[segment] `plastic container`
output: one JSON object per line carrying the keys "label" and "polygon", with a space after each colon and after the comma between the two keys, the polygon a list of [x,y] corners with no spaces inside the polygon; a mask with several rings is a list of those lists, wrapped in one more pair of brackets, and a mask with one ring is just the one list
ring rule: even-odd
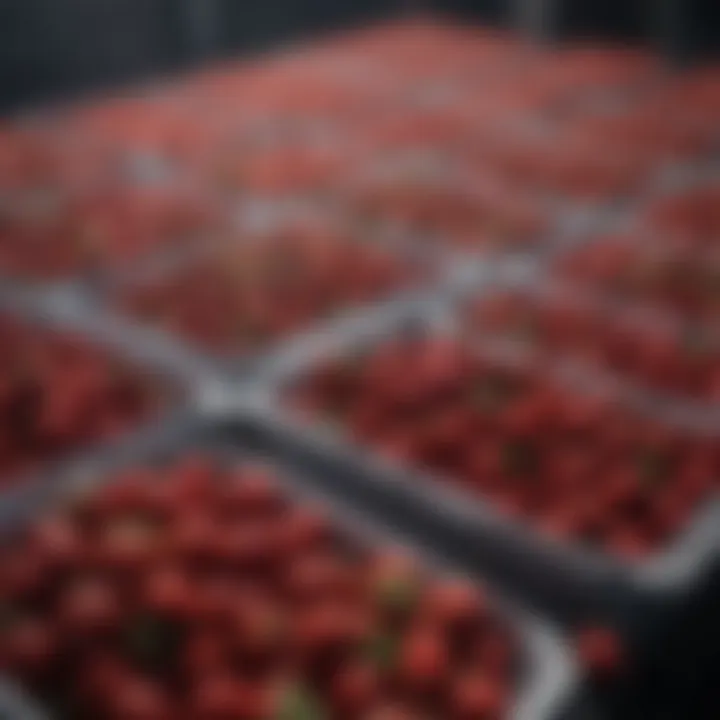
{"label": "plastic container", "polygon": [[[177,355],[174,350],[130,330],[126,334],[106,318],[76,304],[76,298],[63,290],[36,293],[4,288],[0,292],[0,312],[30,328],[44,329],[62,338],[64,334],[87,341],[88,345],[108,354],[109,360],[117,360],[134,374],[148,391],[157,393],[157,401],[152,406],[152,412],[138,423],[125,428],[118,434],[104,438],[100,437],[68,448],[63,452],[50,456],[43,462],[50,466],[66,457],[76,457],[91,448],[110,446],[128,437],[141,436],[151,428],[160,426],[176,414],[184,412],[201,402],[206,384],[210,384],[210,375],[200,362],[195,363],[193,358]],[[19,477],[9,477],[0,498],[0,505],[10,502],[10,498],[24,487],[31,479],[26,474]]]}
{"label": "plastic container", "polygon": [[[234,420],[211,422],[186,418],[164,426],[136,441],[129,442],[110,450],[96,452],[81,460],[65,464],[42,477],[19,498],[11,513],[5,511],[0,514],[0,534],[6,537],[69,494],[83,491],[109,480],[108,475],[133,464],[160,464],[194,449],[207,453],[225,463],[244,458],[259,460],[278,470],[279,479],[290,497],[305,500],[326,508],[342,530],[369,547],[400,546],[413,553],[433,571],[441,575],[473,575],[472,558],[459,555],[450,563],[392,530],[381,522],[374,524],[346,504],[353,492],[352,484],[345,481],[342,466],[319,463],[309,455],[299,452],[280,435],[273,433],[238,415]],[[528,665],[511,716],[515,720],[553,719],[565,706],[575,688],[575,668],[554,630],[505,599],[492,594],[499,611],[517,632]],[[35,717],[13,685],[0,685],[0,710],[11,720],[22,720]]]}
{"label": "plastic container", "polygon": [[[672,415],[695,416],[708,424],[720,417],[713,388],[714,376],[720,372],[720,337],[710,326],[684,322],[656,307],[609,296],[544,272],[528,273],[506,263],[506,271],[500,268],[478,289],[475,277],[468,277],[459,301],[472,335],[503,338],[521,345],[556,363],[573,363],[585,366],[598,375],[605,375],[628,393],[643,394],[666,406]],[[502,314],[492,316],[496,309]],[[555,323],[568,322],[564,327]],[[506,315],[503,306],[510,309]]]}
{"label": "plastic container", "polygon": [[436,147],[424,152],[421,145],[407,152],[386,150],[387,158],[376,159],[350,177],[338,193],[339,202],[357,216],[380,226],[397,227],[409,244],[427,243],[452,252],[511,251],[539,245],[556,230],[557,215],[535,198],[516,190],[499,176],[468,173],[453,156],[458,154],[460,146],[446,151]]}
{"label": "plastic container", "polygon": [[[423,293],[447,281],[452,275],[452,262],[435,261],[421,248],[403,248],[394,238],[357,227],[341,215],[300,204],[290,207],[252,203],[237,220],[238,233],[170,263],[160,264],[106,286],[99,294],[103,311],[129,341],[133,333],[143,333],[149,341],[167,348],[162,354],[170,363],[192,355],[198,363],[239,376],[255,370],[287,341],[318,328],[342,324],[343,320],[372,306]],[[299,282],[291,284],[289,297],[276,283],[275,273],[287,273],[296,263],[304,267],[304,272],[295,272]],[[78,312],[87,307],[89,298],[75,297]],[[262,282],[255,281],[265,272]],[[337,274],[345,279],[338,283]]]}
{"label": "plastic container", "polygon": [[[77,188],[60,178],[41,180],[39,187],[7,196],[0,259],[3,278],[18,284],[49,286],[77,283],[93,284],[130,271],[137,264],[193,247],[222,228],[227,214],[217,200],[195,183],[178,175],[157,159],[138,151],[134,155],[110,150],[108,159],[96,161],[104,167],[101,179],[87,179]],[[95,152],[80,145],[76,155]],[[73,152],[69,152],[66,161],[72,165]]]}
{"label": "plastic container", "polygon": [[[286,388],[304,376],[319,360],[356,353],[400,332],[431,328],[452,335],[454,321],[448,304],[437,298],[397,305],[363,317],[332,334],[317,334],[289,347],[265,368],[264,381],[254,383],[256,408],[270,427],[318,456],[345,462],[354,472],[347,474],[347,481],[355,483],[358,495],[372,497],[395,512],[399,522],[424,522],[442,542],[471,551],[484,571],[526,598],[531,598],[545,611],[568,622],[596,614],[610,613],[624,622],[644,624],[643,611],[638,609],[649,603],[670,606],[691,595],[717,554],[720,507],[711,497],[683,531],[664,548],[635,562],[541,535],[526,524],[501,515],[492,504],[475,495],[471,497],[447,483],[439,482],[430,473],[389,462],[369,447],[355,443],[341,430],[336,430],[310,417],[304,422],[285,407],[282,398]],[[591,375],[562,368],[552,371],[552,379],[579,392],[606,392],[615,398],[618,388]],[[511,344],[480,344],[479,351],[511,364],[528,362],[528,355]],[[656,413],[658,409],[640,397],[627,397],[630,408],[641,413]],[[699,422],[692,430],[705,433],[714,431]],[[686,418],[662,418],[685,427]]]}

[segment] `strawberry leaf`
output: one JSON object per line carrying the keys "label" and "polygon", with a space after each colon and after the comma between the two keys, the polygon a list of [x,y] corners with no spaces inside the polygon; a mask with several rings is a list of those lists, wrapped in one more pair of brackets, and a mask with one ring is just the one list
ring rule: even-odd
{"label": "strawberry leaf", "polygon": [[388,634],[372,636],[363,650],[366,656],[381,672],[388,672],[394,665],[396,660],[399,647],[398,637]]}
{"label": "strawberry leaf", "polygon": [[412,613],[417,604],[420,589],[418,583],[412,578],[398,577],[400,578],[389,578],[380,583],[377,589],[377,603],[382,610],[394,616],[406,617]]}
{"label": "strawberry leaf", "polygon": [[294,684],[285,691],[281,699],[278,710],[274,716],[273,720],[327,720],[328,715],[324,708],[318,699],[308,688],[300,684]]}

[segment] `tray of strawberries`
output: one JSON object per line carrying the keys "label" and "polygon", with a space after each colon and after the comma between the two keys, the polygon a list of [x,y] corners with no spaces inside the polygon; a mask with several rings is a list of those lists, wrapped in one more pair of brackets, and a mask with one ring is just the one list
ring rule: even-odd
{"label": "tray of strawberries", "polygon": [[649,392],[668,397],[667,403],[697,405],[698,415],[705,406],[718,403],[720,387],[720,340],[709,325],[688,324],[641,303],[628,303],[586,290],[576,282],[546,277],[533,282],[498,282],[493,292],[468,292],[464,302],[468,325],[472,332],[485,336],[501,337],[519,343],[543,356],[585,364],[600,373],[607,373]]}
{"label": "tray of strawberries", "polygon": [[289,452],[277,438],[238,418],[222,424],[182,420],[142,439],[57,468],[52,479],[43,478],[20,510],[0,518],[3,553],[0,562],[0,668],[6,680],[0,686],[0,705],[14,717],[40,717],[169,719],[174,718],[332,718],[374,720],[427,715],[463,720],[552,718],[568,700],[576,678],[573,662],[551,628],[490,591],[462,566],[455,567],[412,544],[402,543],[384,525],[359,519],[328,486],[342,487],[342,474],[331,476]]}
{"label": "tray of strawberries", "polygon": [[1,435],[0,484],[5,495],[12,492],[34,472],[61,459],[142,431],[193,401],[195,388],[187,378],[170,371],[160,360],[140,347],[130,349],[110,337],[92,333],[80,321],[53,310],[43,300],[4,296],[0,305],[0,342],[2,346]]}
{"label": "tray of strawberries", "polygon": [[202,252],[148,277],[118,283],[108,296],[109,306],[118,316],[177,339],[193,350],[217,358],[247,360],[277,348],[285,340],[365,307],[418,291],[422,283],[440,275],[419,252],[405,252],[391,240],[386,242],[343,217],[328,213],[290,211],[286,217],[278,209],[270,209],[269,224],[244,229],[239,236],[217,244]]}
{"label": "tray of strawberries", "polygon": [[266,369],[265,386],[256,399],[272,424],[316,447],[319,452],[339,456],[363,468],[360,481],[410,513],[416,512],[461,542],[472,544],[482,562],[494,567],[505,579],[572,611],[630,592],[662,592],[692,587],[714,555],[717,514],[715,495],[720,459],[714,428],[676,417],[594,373],[544,359],[514,342],[471,337],[451,304],[436,299],[419,301],[380,315],[350,329],[291,348]]}
{"label": "tray of strawberries", "polygon": [[641,303],[658,308],[685,321],[714,323],[717,319],[719,308],[716,280],[719,260],[717,251],[710,246],[702,248],[685,248],[674,242],[652,241],[652,235],[620,233],[596,238],[560,257],[556,268],[559,275],[628,302]]}
{"label": "tray of strawberries", "polygon": [[0,271],[5,282],[28,283],[64,283],[96,281],[129,272],[141,262],[158,255],[172,253],[200,244],[223,224],[222,213],[218,205],[204,192],[182,180],[139,182],[104,177],[104,181],[76,188],[61,184],[22,192],[11,196],[0,208]]}

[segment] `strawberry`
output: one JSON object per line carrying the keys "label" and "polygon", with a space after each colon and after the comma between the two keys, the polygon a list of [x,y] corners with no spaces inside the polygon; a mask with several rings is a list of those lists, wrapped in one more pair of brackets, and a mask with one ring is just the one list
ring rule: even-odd
{"label": "strawberry", "polygon": [[611,628],[595,625],[590,625],[579,629],[576,638],[576,646],[579,659],[585,670],[593,679],[602,681],[613,679],[623,672],[627,660],[621,638]]}
{"label": "strawberry", "polygon": [[122,608],[116,592],[108,583],[98,579],[89,578],[77,581],[63,592],[59,602],[59,623],[64,633],[73,640],[91,640],[106,637],[116,629],[122,617]]}
{"label": "strawberry", "polygon": [[18,617],[2,630],[2,642],[0,648],[0,666],[7,672],[18,675],[22,678],[28,680],[36,680],[46,674],[51,668],[56,656],[57,646],[57,638],[52,626],[47,622],[27,617]]}
{"label": "strawberry", "polygon": [[111,698],[107,698],[110,702],[110,717],[120,720],[171,720],[175,715],[175,711],[166,695],[161,688],[145,679],[128,677],[123,679],[117,694]]}
{"label": "strawberry", "polygon": [[448,650],[440,633],[427,628],[419,628],[412,631],[404,640],[399,652],[396,670],[401,682],[411,690],[423,693],[430,690],[434,691],[443,685],[449,670],[449,663]]}
{"label": "strawberry", "polygon": [[336,712],[343,717],[364,717],[365,714],[375,702],[379,693],[379,686],[377,672],[370,663],[354,662],[347,666],[339,668],[333,677],[330,691],[331,703]]}
{"label": "strawberry", "polygon": [[451,712],[451,717],[457,720],[495,720],[504,716],[507,709],[507,690],[500,684],[494,682],[482,674],[469,674],[456,680],[452,687]]}

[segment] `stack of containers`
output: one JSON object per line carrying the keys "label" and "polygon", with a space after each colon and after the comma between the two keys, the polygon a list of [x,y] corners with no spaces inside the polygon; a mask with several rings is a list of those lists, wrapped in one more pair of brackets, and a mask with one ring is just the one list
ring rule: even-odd
{"label": "stack of containers", "polygon": [[[175,717],[180,703],[192,718],[401,718],[427,715],[460,720],[558,717],[583,677],[564,637],[588,621],[615,623],[634,641],[653,633],[665,610],[684,606],[710,574],[717,544],[715,493],[720,466],[715,404],[720,392],[716,320],[720,74],[713,67],[673,74],[644,53],[597,47],[536,49],[509,35],[424,21],[405,21],[352,32],[252,61],[227,64],[142,92],[6,122],[0,134],[0,256],[3,358],[0,529],[7,550],[0,559],[0,704],[10,717],[51,716],[151,720]],[[618,670],[612,635],[581,659],[596,672]],[[402,562],[384,548],[403,544]]]}

